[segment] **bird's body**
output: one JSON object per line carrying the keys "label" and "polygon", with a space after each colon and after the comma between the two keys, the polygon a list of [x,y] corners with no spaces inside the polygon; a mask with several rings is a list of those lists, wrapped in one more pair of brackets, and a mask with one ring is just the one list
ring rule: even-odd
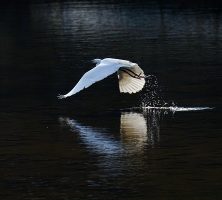
{"label": "bird's body", "polygon": [[104,59],[94,59],[93,62],[96,63],[96,66],[84,74],[77,84],[75,86],[71,91],[64,95],[59,95],[58,97],[59,99],[66,98],[77,93],[85,88],[86,88],[99,81],[116,72],[117,72],[119,80],[119,86],[120,92],[127,93],[135,93],[139,91],[144,87],[145,81],[145,76],[143,70],[135,63],[125,60],[110,58],[106,58]]}

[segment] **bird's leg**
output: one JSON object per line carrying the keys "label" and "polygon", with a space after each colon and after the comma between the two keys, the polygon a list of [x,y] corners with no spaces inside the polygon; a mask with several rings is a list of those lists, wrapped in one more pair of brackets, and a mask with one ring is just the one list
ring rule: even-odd
{"label": "bird's leg", "polygon": [[[124,68],[125,69],[119,69],[122,71],[126,73],[130,76],[134,78],[141,79],[142,78],[146,78],[146,76],[141,76],[141,72],[139,75],[132,71],[132,70]],[[131,75],[131,73],[132,73],[132,74]]]}
{"label": "bird's leg", "polygon": [[142,73],[141,72],[138,76],[141,78],[146,78],[145,74],[144,76],[141,76]]}

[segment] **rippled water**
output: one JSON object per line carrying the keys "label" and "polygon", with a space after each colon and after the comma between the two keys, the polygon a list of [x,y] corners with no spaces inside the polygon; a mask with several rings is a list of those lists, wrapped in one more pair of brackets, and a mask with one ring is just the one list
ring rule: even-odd
{"label": "rippled water", "polygon": [[[0,195],[2,199],[164,199],[221,199],[222,159],[221,111],[222,43],[222,7],[220,3],[201,1],[177,3],[173,1],[166,3],[159,1],[139,2],[112,1],[108,3],[104,1],[41,1],[17,3],[12,1],[5,1],[0,6],[0,101],[1,105],[0,118],[1,131],[0,136]],[[130,60],[139,64],[147,75],[154,75],[158,81],[158,94],[167,102],[174,102],[175,106],[165,109],[141,109],[141,99],[147,90],[135,95],[120,94],[118,90],[117,75],[112,76],[68,99],[59,100],[55,97],[60,93],[67,93],[85,72],[93,67],[92,58],[112,57]]]}

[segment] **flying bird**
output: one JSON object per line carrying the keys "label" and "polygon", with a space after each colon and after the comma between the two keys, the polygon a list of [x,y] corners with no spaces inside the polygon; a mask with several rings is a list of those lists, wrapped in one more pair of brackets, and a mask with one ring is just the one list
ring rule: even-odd
{"label": "flying bird", "polygon": [[119,81],[119,89],[121,93],[130,93],[130,94],[138,92],[142,90],[145,84],[145,79],[146,77],[143,71],[138,65],[138,64],[125,60],[110,58],[107,58],[103,59],[94,59],[93,61],[96,65],[96,66],[84,74],[82,77],[74,87],[71,91],[64,95],[58,95],[58,98],[61,99],[69,97],[77,93],[85,88],[87,88],[96,82],[97,82],[117,72],[118,77]]}

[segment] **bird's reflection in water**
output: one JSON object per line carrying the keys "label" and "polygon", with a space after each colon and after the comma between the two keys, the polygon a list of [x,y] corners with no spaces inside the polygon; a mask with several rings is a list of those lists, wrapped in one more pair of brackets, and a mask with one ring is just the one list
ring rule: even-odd
{"label": "bird's reflection in water", "polygon": [[[141,166],[144,166],[144,161],[145,151],[150,148],[154,148],[158,144],[160,136],[160,113],[154,110],[152,111],[147,111],[142,113],[134,112],[122,112],[120,118],[120,122],[119,137],[114,136],[110,131],[110,127],[107,127],[107,129],[103,129],[95,127],[84,125],[80,123],[73,119],[67,118],[60,118],[60,123],[68,127],[72,132],[77,133],[80,138],[82,142],[90,152],[95,154],[96,160],[96,165],[100,171],[99,176],[102,180],[98,180],[104,184],[109,184],[110,179],[119,177],[126,172],[131,174],[135,173],[135,165],[139,171]],[[92,178],[90,178],[89,182],[99,182],[93,178]]]}
{"label": "bird's reflection in water", "polygon": [[107,129],[103,129],[90,126],[84,125],[78,122],[74,119],[60,117],[60,122],[64,125],[68,126],[73,132],[77,132],[82,141],[88,148],[96,153],[108,155],[112,155],[117,154],[120,156],[125,152],[130,153],[142,153],[145,146],[151,147],[155,147],[158,143],[160,138],[160,125],[161,113],[157,110],[150,110],[142,113],[134,112],[121,112],[120,121],[120,138],[115,138],[107,131],[109,127]]}
{"label": "bird's reflection in water", "polygon": [[73,119],[60,117],[60,123],[69,127],[73,132],[77,132],[79,135],[84,144],[86,144],[88,149],[89,149],[97,153],[107,154],[108,155],[110,154],[121,153],[122,149],[118,141],[114,140],[111,136],[108,135],[106,130],[104,129],[100,129],[95,127],[87,126],[83,125],[79,123],[75,120]]}
{"label": "bird's reflection in water", "polygon": [[159,142],[160,138],[160,122],[162,118],[162,117],[165,113],[160,110],[149,109],[151,110],[146,110],[142,113],[132,112],[122,112],[121,114],[120,127],[120,131],[121,137],[124,142],[125,143],[129,144],[129,143],[133,144],[133,149],[138,150],[138,149],[142,150],[145,146],[151,147],[155,147]]}
{"label": "bird's reflection in water", "polygon": [[132,152],[132,150],[137,152],[142,150],[144,146],[147,142],[148,137],[147,132],[147,124],[146,120],[143,115],[144,114],[132,112],[123,112],[121,113],[120,122],[120,134],[122,142],[125,148],[124,149],[128,151]]}

